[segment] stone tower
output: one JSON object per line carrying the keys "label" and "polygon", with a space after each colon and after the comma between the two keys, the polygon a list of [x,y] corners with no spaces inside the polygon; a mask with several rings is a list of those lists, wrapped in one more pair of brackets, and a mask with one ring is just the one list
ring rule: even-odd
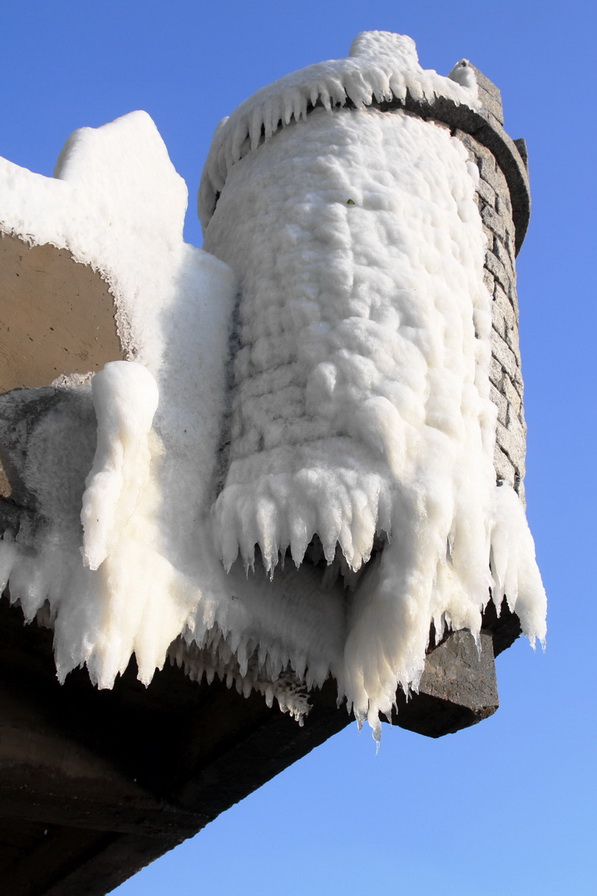
{"label": "stone tower", "polygon": [[[529,194],[524,141],[513,142],[505,132],[499,90],[464,59],[445,78],[420,68],[413,41],[399,35],[370,31],[356,37],[349,58],[313,66],[270,85],[245,102],[216,132],[200,190],[200,211],[205,231],[205,248],[236,270],[240,283],[226,475],[215,507],[216,539],[226,568],[240,555],[250,568],[257,557],[271,574],[288,551],[297,565],[305,559],[337,567],[357,594],[369,592],[364,609],[357,598],[348,608],[348,621],[362,655],[390,598],[383,590],[396,591],[415,606],[416,624],[400,610],[389,625],[398,641],[408,629],[422,658],[430,624],[441,633],[446,627],[479,630],[491,565],[493,598],[498,614],[507,579],[510,607],[517,605],[532,637],[543,629],[529,622],[543,596],[534,568],[533,548],[516,572],[503,555],[500,525],[527,532],[515,491],[522,497],[525,443],[514,261],[529,219]],[[388,647],[386,659],[403,688],[417,682],[422,668],[408,645],[409,661]],[[380,687],[374,671],[363,671],[366,691]],[[368,703],[347,685],[349,701]],[[372,580],[371,559],[376,558],[378,581]]]}

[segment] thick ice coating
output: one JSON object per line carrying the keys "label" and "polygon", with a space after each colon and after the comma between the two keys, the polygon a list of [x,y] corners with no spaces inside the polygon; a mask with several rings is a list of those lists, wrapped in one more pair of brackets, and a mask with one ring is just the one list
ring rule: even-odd
{"label": "thick ice coating", "polygon": [[[63,222],[42,227],[44,242],[57,230],[56,243],[113,271],[118,321],[131,361],[111,364],[92,381],[98,438],[83,473],[66,464],[59,496],[36,471],[35,458],[68,454],[71,418],[57,413],[32,434],[30,472],[46,526],[0,543],[0,575],[29,620],[49,601],[59,677],[83,662],[98,685],[109,688],[135,653],[141,680],[148,682],[168,655],[193,677],[220,675],[245,693],[254,688],[299,718],[309,709],[305,691],[333,676],[349,707],[379,733],[379,714],[391,711],[397,688],[417,688],[431,627],[478,630],[491,593],[499,611],[504,594],[530,639],[545,637],[545,598],[522,505],[509,483],[496,483],[492,464],[497,412],[489,397],[491,300],[483,284],[485,241],[475,195],[478,173],[461,142],[445,126],[418,118],[392,102],[410,96],[432,103],[436,95],[477,107],[474,73],[463,61],[448,79],[420,68],[411,38],[372,31],[358,36],[349,57],[292,74],[248,99],[217,131],[206,166],[200,196],[206,252],[183,245],[180,234],[185,195],[144,115],[74,136],[60,164],[64,198],[71,179],[88,228],[97,203],[111,223],[89,231],[83,247]],[[122,203],[122,184],[109,178],[123,144],[132,170]],[[90,389],[76,388],[72,404],[83,417],[92,415]],[[153,146],[151,157],[168,178],[142,170],[145,141]],[[35,233],[35,224],[23,219],[22,233]],[[41,180],[27,184],[32,195],[42,190]]]}
{"label": "thick ice coating", "polygon": [[135,517],[142,492],[149,482],[151,455],[149,437],[159,398],[157,384],[147,369],[134,362],[110,362],[93,380],[92,387],[93,402],[98,423],[96,451],[92,469],[87,478],[82,504],[81,519],[83,526],[83,561],[91,570],[96,570],[116,546],[120,534],[129,519]]}
{"label": "thick ice coating", "polygon": [[[38,614],[53,628],[56,666],[60,681],[74,668],[85,663],[96,686],[109,689],[135,656],[139,678],[146,684],[169,657],[195,679],[220,677],[243,693],[256,690],[300,720],[309,707],[306,689],[322,684],[343,651],[344,617],[341,587],[324,588],[317,572],[304,570],[302,596],[293,575],[247,580],[241,567],[226,575],[212,547],[210,513],[220,469],[218,450],[226,404],[229,330],[237,287],[233,271],[214,257],[182,242],[186,191],[150,118],[139,111],[98,129],[85,128],[71,136],[56,167],[58,179],[43,178],[0,159],[3,229],[30,243],[52,243],[101,272],[113,295],[119,332],[129,361],[110,363],[90,383],[60,379],[56,389],[44,390],[48,409],[28,432],[23,475],[37,506],[34,524],[23,518],[16,533],[0,538],[0,587],[9,582],[11,600],[19,603],[28,622]],[[3,424],[29,400],[39,405],[36,389],[3,396]]]}
{"label": "thick ice coating", "polygon": [[[375,33],[357,38],[355,69],[351,60],[308,69],[303,84],[316,84],[306,113],[307,95],[299,85],[299,73],[273,85],[241,107],[217,133],[206,171],[219,170],[221,191],[205,232],[205,248],[230,264],[239,274],[239,338],[230,428],[230,464],[225,486],[215,505],[215,536],[226,569],[240,556],[252,568],[256,551],[274,579],[276,566],[288,550],[298,566],[315,539],[330,564],[339,550],[351,571],[360,571],[384,540],[385,549],[367,569],[349,603],[341,690],[360,719],[367,717],[377,731],[379,712],[389,712],[395,699],[396,686],[417,688],[432,622],[440,634],[448,626],[479,632],[482,611],[495,584],[496,600],[503,592],[502,581],[507,566],[510,602],[527,608],[525,630],[531,639],[544,637],[544,592],[536,569],[533,550],[516,494],[496,487],[492,459],[495,439],[495,406],[489,400],[491,300],[483,284],[484,236],[475,199],[478,172],[462,144],[443,127],[400,110],[384,111],[370,104],[372,92],[357,80],[363,93],[349,97],[357,108],[345,108],[340,92],[332,102],[316,102],[323,74],[333,70],[344,86],[357,69],[369,77],[395,66],[410,90],[427,76],[419,68],[411,41]],[[254,114],[267,123],[253,128],[252,152],[231,152],[227,148],[244,144],[233,136]],[[506,531],[526,546],[520,556],[516,547],[507,561],[499,548]],[[278,123],[278,108],[300,95],[305,102],[293,117],[288,113]],[[464,84],[460,98],[475,85],[455,72]],[[386,99],[385,87],[372,95]]]}

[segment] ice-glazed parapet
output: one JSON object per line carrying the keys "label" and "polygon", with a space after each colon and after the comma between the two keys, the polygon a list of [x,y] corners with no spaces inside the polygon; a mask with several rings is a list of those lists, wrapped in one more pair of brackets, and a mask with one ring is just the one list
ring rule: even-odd
{"label": "ice-glazed parapet", "polygon": [[240,557],[250,569],[258,556],[272,576],[287,552],[299,566],[309,545],[320,544],[328,564],[340,553],[350,570],[361,571],[381,543],[386,545],[349,599],[347,638],[339,688],[360,719],[367,717],[377,731],[379,712],[390,712],[397,686],[417,688],[432,624],[439,635],[448,627],[478,632],[492,586],[501,605],[497,555],[511,572],[509,602],[527,608],[521,615],[529,638],[545,637],[545,598],[530,536],[505,559],[505,531],[520,532],[524,513],[517,499],[499,501],[493,462],[497,413],[489,394],[491,299],[484,285],[485,238],[476,200],[478,170],[461,141],[444,126],[383,103],[403,89],[431,98],[434,90],[475,105],[474,77],[461,83],[420,70],[411,39],[375,32],[358,37],[351,59],[312,67],[273,84],[246,102],[216,133],[200,194],[206,214],[205,248],[237,271],[240,289],[228,474],[213,511],[216,542],[226,569]]}
{"label": "ice-glazed parapet", "polygon": [[317,105],[327,110],[346,106],[363,108],[375,103],[403,102],[407,95],[416,100],[432,101],[440,95],[457,103],[478,109],[477,87],[473,70],[462,60],[446,78],[431,70],[425,70],[419,65],[415,42],[409,36],[380,31],[370,31],[359,34],[353,41],[348,58],[325,61],[292,73],[259,90],[237,108],[230,117],[223,120],[216,131],[202,177],[199,195],[199,217],[206,228],[231,167],[249,152],[268,140],[281,128],[305,119],[308,113]]}

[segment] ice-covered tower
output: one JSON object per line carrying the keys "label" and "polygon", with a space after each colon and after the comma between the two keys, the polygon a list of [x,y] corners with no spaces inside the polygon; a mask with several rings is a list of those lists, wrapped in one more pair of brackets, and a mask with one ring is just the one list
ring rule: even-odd
{"label": "ice-covered tower", "polygon": [[490,590],[499,613],[504,593],[531,638],[544,636],[544,597],[519,495],[524,471],[524,437],[514,264],[528,222],[529,196],[523,143],[514,143],[504,131],[499,91],[464,59],[446,78],[420,68],[412,39],[380,31],[358,35],[348,58],[315,65],[275,82],[243,103],[217,130],[203,177],[199,201],[206,249],[236,270],[240,283],[226,475],[214,511],[216,541],[226,568],[240,555],[252,567],[257,550],[270,574],[288,551],[299,565],[306,555],[339,565],[354,582],[364,571],[347,611],[346,665],[339,684],[361,716],[368,710],[371,722],[392,704],[397,682],[406,688],[419,680],[430,627],[478,630]]}
{"label": "ice-covered tower", "polygon": [[[0,580],[29,621],[41,611],[53,630],[56,666],[61,679],[83,662],[95,683],[109,689],[135,654],[140,679],[147,684],[170,655],[194,678],[221,676],[246,694],[256,690],[302,719],[308,708],[308,693],[333,678],[339,698],[379,731],[379,713],[391,714],[400,692],[418,688],[429,648],[448,630],[491,641],[504,600],[531,641],[545,634],[545,599],[521,500],[524,442],[513,261],[528,219],[528,186],[522,150],[504,134],[498,92],[464,60],[446,77],[420,69],[413,42],[407,37],[372,31],[356,38],[349,58],[311,66],[256,93],[218,128],[199,193],[206,252],[183,244],[182,224],[186,193],[148,116],[138,112],[98,129],[83,129],[70,137],[53,178],[40,178],[5,161],[0,167],[4,201],[2,222],[11,358],[0,409],[0,440],[7,481],[0,507]],[[78,265],[71,292],[78,324],[65,359],[62,321],[75,318],[54,273]],[[103,274],[90,303],[79,302],[86,266]],[[51,275],[38,279],[39,257],[56,261]],[[117,356],[122,359],[90,381],[94,369]],[[35,336],[45,350],[30,353]]]}

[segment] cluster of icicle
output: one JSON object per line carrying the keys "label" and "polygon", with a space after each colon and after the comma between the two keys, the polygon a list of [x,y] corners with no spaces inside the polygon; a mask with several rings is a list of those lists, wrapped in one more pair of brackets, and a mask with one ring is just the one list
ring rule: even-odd
{"label": "cluster of icicle", "polygon": [[261,89],[238,107],[231,116],[222,120],[214,137],[203,175],[199,195],[199,215],[204,226],[209,220],[230,168],[248,153],[270,138],[281,128],[305,119],[312,108],[320,105],[327,111],[350,104],[358,109],[374,103],[404,102],[408,94],[413,100],[431,102],[440,96],[473,108],[478,106],[476,84],[473,74],[464,61],[456,66],[448,79],[433,70],[423,70],[419,64],[415,43],[409,36],[374,31],[360,33],[352,44],[349,57],[319,63],[286,76]]}
{"label": "cluster of icicle", "polygon": [[196,640],[187,641],[180,636],[169,648],[168,657],[170,663],[181,668],[190,679],[199,683],[205,680],[209,685],[217,678],[246,698],[253,692],[261,694],[270,708],[276,699],[280,711],[287,713],[301,725],[310,709],[309,690],[303,679],[292,668],[285,669],[274,663],[268,652],[257,644],[239,637],[226,638],[216,624],[204,636],[200,646]]}

